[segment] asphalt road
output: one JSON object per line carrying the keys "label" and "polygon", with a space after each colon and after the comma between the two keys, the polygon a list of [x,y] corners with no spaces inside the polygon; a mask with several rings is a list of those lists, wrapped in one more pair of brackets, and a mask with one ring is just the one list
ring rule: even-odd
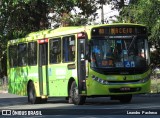
{"label": "asphalt road", "polygon": [[[104,97],[102,98],[87,98],[86,102],[84,105],[76,106],[78,105],[68,104],[67,101],[63,98],[49,98],[47,103],[41,104],[31,104],[27,103],[27,97],[19,96],[11,94],[5,93],[1,94],[0,95],[0,115],[7,116],[9,116],[5,114],[11,111],[12,117],[16,117],[18,113],[18,117],[27,117],[28,115],[34,117],[54,117],[52,116],[61,117],[68,117],[70,118],[75,117],[82,118],[86,117],[91,118],[101,117],[114,118],[134,118],[138,116],[141,118],[145,117],[146,118],[152,118],[152,117],[156,118],[160,118],[160,95],[146,95],[134,96],[132,102],[129,104],[123,104],[118,101],[114,100],[114,101],[109,98]],[[5,111],[8,110],[10,111]]]}

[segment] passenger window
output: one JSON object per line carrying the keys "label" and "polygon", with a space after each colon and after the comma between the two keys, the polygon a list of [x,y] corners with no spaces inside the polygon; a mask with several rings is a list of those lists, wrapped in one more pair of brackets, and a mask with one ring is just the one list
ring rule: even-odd
{"label": "passenger window", "polygon": [[61,39],[59,38],[54,38],[56,39],[51,39],[50,41],[50,45],[49,43],[50,47],[50,61],[51,65],[53,63],[60,63],[61,61]]}
{"label": "passenger window", "polygon": [[18,47],[18,65],[21,66],[26,66],[27,64],[27,44],[25,43],[23,44],[19,44]]}
{"label": "passenger window", "polygon": [[63,37],[63,62],[70,62],[75,61],[75,36],[66,36],[68,37]]}
{"label": "passenger window", "polygon": [[9,49],[9,64],[11,68],[14,67],[18,66],[17,65],[17,46],[15,44],[14,46],[10,46]]}
{"label": "passenger window", "polygon": [[28,45],[28,65],[31,66],[38,64],[37,63],[37,42],[29,42]]}

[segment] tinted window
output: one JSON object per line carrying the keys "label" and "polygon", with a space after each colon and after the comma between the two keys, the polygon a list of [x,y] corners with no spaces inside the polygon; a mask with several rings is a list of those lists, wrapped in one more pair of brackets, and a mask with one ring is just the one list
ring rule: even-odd
{"label": "tinted window", "polygon": [[9,49],[9,63],[10,67],[16,67],[17,65],[17,46],[10,46]]}
{"label": "tinted window", "polygon": [[63,62],[70,62],[75,60],[75,36],[66,36],[68,37],[63,37]]}
{"label": "tinted window", "polygon": [[50,42],[50,63],[60,63],[61,61],[61,39],[59,38],[55,38],[57,39],[51,39]]}
{"label": "tinted window", "polygon": [[18,65],[21,66],[26,66],[27,64],[27,44],[26,43],[24,44],[19,44],[18,47]]}
{"label": "tinted window", "polygon": [[37,43],[35,42],[32,42],[28,43],[28,65],[32,66],[30,65],[36,65],[37,63]]}

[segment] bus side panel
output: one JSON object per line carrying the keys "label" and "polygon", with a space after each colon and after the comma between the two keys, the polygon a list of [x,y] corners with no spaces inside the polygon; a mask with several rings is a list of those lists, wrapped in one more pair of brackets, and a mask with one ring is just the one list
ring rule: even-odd
{"label": "bus side panel", "polygon": [[15,77],[16,79],[15,73],[15,69],[14,68],[10,68],[6,71],[8,71],[8,86],[9,84],[8,88],[8,92],[14,94],[15,94]]}
{"label": "bus side panel", "polygon": [[[28,66],[28,77],[27,81],[29,82],[31,80],[34,84],[35,89],[36,93],[36,96],[40,96],[39,83],[38,70],[38,66]],[[27,85],[26,84],[26,86],[27,86]]]}
{"label": "bus side panel", "polygon": [[[49,63],[53,63],[48,66],[49,86],[49,95],[52,96],[67,97],[68,95],[68,84],[70,79],[75,80],[77,79],[77,71],[75,61],[76,60],[75,57],[76,43],[74,34],[70,36],[65,36],[62,38],[62,42],[61,44],[60,38],[56,38],[52,40],[51,39],[49,50],[52,51],[48,53],[55,55],[53,56],[49,55]],[[56,50],[54,50],[56,48],[58,52],[56,54]],[[59,54],[61,51],[61,55]],[[58,48],[59,46],[61,48]],[[58,47],[57,46],[58,44]],[[53,54],[52,52],[53,51]]]}
{"label": "bus side panel", "polygon": [[39,95],[39,90],[38,77],[37,66],[27,66],[25,67],[21,67],[13,68],[9,69],[9,93],[11,93],[19,95],[25,95],[26,97],[27,93],[27,85],[29,80],[32,80],[34,83],[37,96]]}
{"label": "bus side panel", "polygon": [[58,91],[57,87],[55,83],[56,83],[55,69],[55,66],[51,65],[49,65],[48,67],[48,71],[49,85],[49,96],[57,96],[58,95]]}
{"label": "bus side panel", "polygon": [[9,84],[9,93],[11,93],[19,95],[26,95],[27,89],[26,90],[27,86],[26,87],[27,83],[27,75],[28,77],[27,73],[28,71],[27,67],[16,67],[18,68],[13,68],[9,69],[11,70],[9,73],[10,77],[9,75],[10,78],[8,79],[10,79]]}
{"label": "bus side panel", "polygon": [[68,71],[67,70],[67,64],[52,64],[54,65],[50,65],[48,69],[49,81],[49,90],[50,96],[67,96],[67,92],[68,78],[69,78],[71,74],[70,73],[72,72]]}

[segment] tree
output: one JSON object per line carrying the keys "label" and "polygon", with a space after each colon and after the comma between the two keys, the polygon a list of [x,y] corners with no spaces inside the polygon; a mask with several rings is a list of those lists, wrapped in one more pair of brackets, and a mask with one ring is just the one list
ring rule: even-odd
{"label": "tree", "polygon": [[153,40],[155,41],[160,40],[160,10],[159,5],[160,7],[160,1],[158,0],[137,0],[137,2],[131,2],[131,4],[123,8],[123,9],[120,14],[120,18],[119,20],[121,23],[124,19],[125,22],[129,22],[145,24],[148,28],[148,30],[150,34],[149,39],[153,41]]}
{"label": "tree", "polygon": [[7,42],[9,40],[23,37],[28,33],[30,32],[39,30],[44,28],[46,25],[47,17],[46,19],[45,13],[47,12],[47,8],[45,3],[44,2],[40,0],[29,1],[11,0],[13,1],[7,0],[1,0],[0,5],[0,44],[1,44],[0,51],[0,61],[3,61],[2,58],[5,60],[5,63],[2,63],[2,68],[6,67],[6,59],[3,57],[6,57],[6,53],[3,52],[6,52]]}
{"label": "tree", "polygon": [[[1,19],[0,17],[1,21],[0,23],[3,24],[0,26],[2,31],[2,35],[4,34],[9,36],[8,38],[10,39],[24,37],[27,33],[44,29],[49,28],[49,24],[48,19],[51,19],[57,21],[57,24],[61,22],[61,20],[64,20],[63,15],[64,14],[68,14],[69,18],[67,20],[70,18],[74,19],[73,18],[79,19],[83,14],[83,20],[84,18],[86,19],[96,11],[96,2],[94,2],[94,0],[68,0],[11,0],[13,1],[5,0],[1,0],[0,8]],[[81,11],[80,13],[73,16],[69,13],[76,7],[80,7]],[[54,13],[53,17],[47,17],[50,12]],[[78,20],[73,20],[76,21]],[[78,23],[73,23],[76,24]]]}
{"label": "tree", "polygon": [[[115,3],[119,3],[113,5],[117,6],[119,5],[119,7],[114,7],[116,8],[122,8],[120,7],[124,5],[124,0],[118,1],[120,0],[11,0],[13,1],[7,0],[1,0],[0,9],[1,18],[0,23],[2,24],[0,27],[2,35],[7,35],[7,38],[11,39],[16,38],[24,37],[27,33],[44,29],[49,28],[49,19],[53,21],[54,19],[55,23],[55,26],[58,26],[63,21],[66,19],[71,25],[81,25],[85,23],[90,16],[93,16],[90,18],[96,18],[94,17],[98,14],[94,14],[98,8],[99,9],[100,7],[96,5],[100,4],[104,4],[109,3],[107,4]],[[82,11],[77,14],[72,15],[71,12],[75,10],[75,7],[77,7]],[[47,15],[51,12],[55,14],[54,15],[53,14],[51,18]],[[63,14],[68,14],[68,18],[64,18]],[[79,22],[83,20],[82,24]]]}

